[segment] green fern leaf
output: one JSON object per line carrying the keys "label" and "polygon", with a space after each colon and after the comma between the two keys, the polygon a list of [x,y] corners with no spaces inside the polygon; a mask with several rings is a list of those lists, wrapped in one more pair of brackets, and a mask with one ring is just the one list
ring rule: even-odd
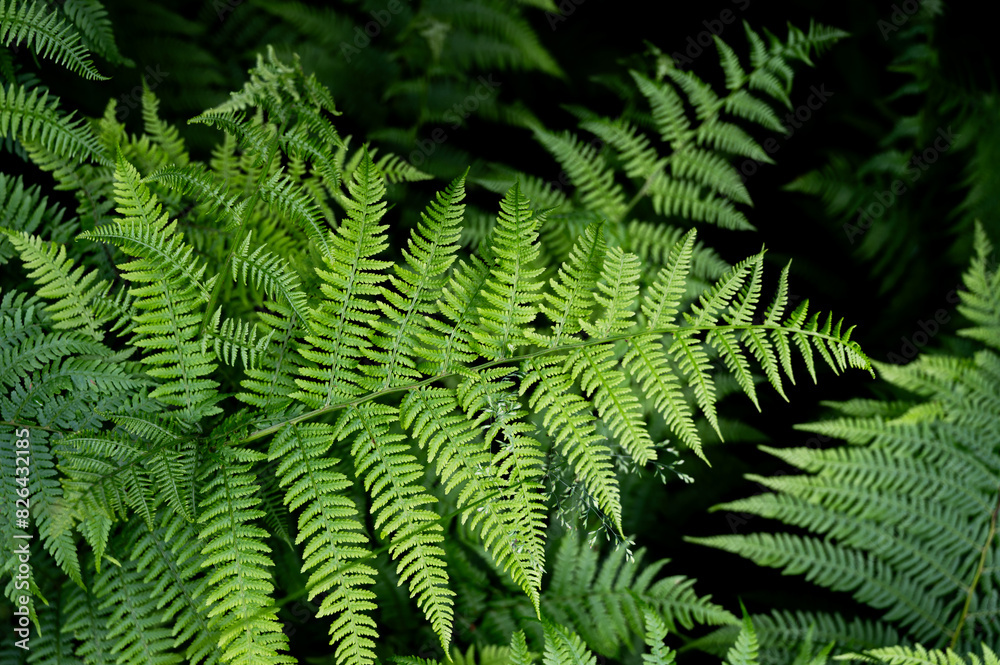
{"label": "green fern leaf", "polygon": [[493,245],[490,254],[496,257],[482,292],[483,305],[478,307],[479,329],[471,332],[479,354],[491,360],[511,357],[517,348],[526,343],[528,326],[536,317],[541,281],[536,280],[543,270],[531,266],[538,253],[537,230],[541,219],[532,212],[516,183],[500,203],[501,209],[494,232],[491,236]]}
{"label": "green fern leaf", "polygon": [[420,338],[427,335],[423,323],[435,309],[434,302],[445,285],[448,270],[455,259],[464,208],[461,202],[465,194],[465,175],[453,181],[421,215],[422,221],[411,235],[404,254],[408,267],[397,267],[389,281],[392,288],[381,287],[382,299],[380,306],[387,320],[375,324],[375,330],[380,334],[372,340],[380,350],[366,354],[375,364],[372,378],[377,382],[371,387],[380,391],[404,380],[418,379],[420,375],[414,367],[414,350]]}
{"label": "green fern leaf", "polygon": [[293,510],[306,506],[299,516],[297,544],[305,541],[303,571],[310,574],[307,584],[310,600],[320,594],[325,593],[316,617],[331,615],[336,617],[330,629],[331,643],[338,644],[335,654],[338,663],[375,663],[374,640],[378,637],[374,622],[364,611],[376,609],[375,596],[368,587],[374,583],[375,570],[368,564],[367,542],[354,502],[341,494],[352,484],[344,475],[334,470],[337,460],[325,456],[333,440],[333,428],[328,425],[292,425],[283,429],[270,445],[269,460],[280,460],[276,469],[280,487],[287,487],[284,502]]}
{"label": "green fern leaf", "polygon": [[11,0],[0,0],[0,38],[5,46],[17,45],[23,43],[43,58],[48,58],[89,80],[107,80],[94,67],[88,51],[81,42],[79,33],[55,12],[48,12],[44,4],[36,1],[29,3]]}
{"label": "green fern leaf", "polygon": [[110,164],[102,148],[87,125],[80,119],[74,120],[73,115],[63,116],[58,111],[58,99],[49,97],[48,91],[37,88],[28,89],[21,85],[10,84],[0,91],[0,133],[13,136],[24,142],[35,143],[63,159],[77,161],[81,158],[93,160],[101,164]]}
{"label": "green fern leaf", "polygon": [[648,653],[643,654],[643,664],[648,665],[674,665],[676,656],[674,651],[664,645],[664,640],[667,634],[667,627],[661,618],[656,613],[644,608],[644,617],[646,628],[645,640],[649,649]]}
{"label": "green fern leaf", "polygon": [[312,348],[303,349],[301,353],[307,359],[319,364],[317,368],[303,367],[301,371],[304,378],[295,379],[300,389],[294,396],[314,408],[328,405],[336,399],[348,398],[362,392],[361,378],[353,369],[371,344],[365,336],[374,324],[378,307],[371,297],[380,295],[379,284],[386,279],[380,273],[390,266],[390,262],[372,259],[387,245],[384,234],[386,226],[378,223],[385,213],[384,181],[367,155],[353,177],[348,217],[330,240],[330,253],[323,257],[327,270],[316,269],[323,282],[320,287],[326,298],[310,315],[311,334],[305,338]]}
{"label": "green fern leaf", "polygon": [[264,542],[267,533],[251,523],[262,514],[256,507],[255,493],[259,490],[250,473],[251,462],[262,459],[262,454],[226,447],[219,454],[214,464],[207,465],[202,478],[199,540],[203,542],[201,567],[212,570],[205,581],[211,589],[204,601],[210,608],[208,614],[210,626],[219,633],[218,647],[223,650],[223,661],[246,665],[261,663],[296,663],[295,659],[278,652],[287,650],[288,639],[276,617],[277,609],[272,598],[273,584],[267,567],[271,566],[270,549]]}
{"label": "green fern leaf", "polygon": [[124,218],[82,234],[82,238],[111,242],[137,258],[121,266],[124,279],[146,285],[133,287],[130,292],[137,297],[135,307],[144,311],[136,317],[135,346],[164,350],[144,357],[141,362],[153,366],[147,371],[150,376],[167,380],[150,394],[165,403],[179,408],[180,417],[189,422],[195,422],[203,417],[222,412],[215,404],[217,381],[206,378],[214,369],[210,354],[194,338],[199,328],[201,303],[208,300],[211,284],[200,281],[206,266],[198,266],[191,249],[176,232],[177,222],[169,222],[156,198],[140,180],[137,170],[119,154],[115,186],[118,211]]}

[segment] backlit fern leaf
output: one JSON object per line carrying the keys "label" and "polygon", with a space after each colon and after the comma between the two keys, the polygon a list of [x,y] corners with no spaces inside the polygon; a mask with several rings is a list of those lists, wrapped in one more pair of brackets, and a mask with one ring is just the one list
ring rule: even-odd
{"label": "backlit fern leaf", "polygon": [[368,355],[375,363],[373,378],[380,382],[377,387],[384,389],[407,379],[411,380],[420,376],[414,367],[414,349],[426,333],[423,324],[435,308],[435,302],[446,282],[448,270],[455,259],[464,207],[461,202],[465,194],[465,175],[452,182],[421,215],[421,222],[411,236],[403,255],[407,262],[407,267],[397,267],[389,279],[392,289],[381,287],[382,299],[381,307],[387,321],[376,323],[375,330],[380,334],[372,339],[379,351],[370,351]]}
{"label": "backlit fern leaf", "polygon": [[136,259],[121,266],[124,279],[145,286],[133,286],[130,292],[137,297],[135,307],[144,311],[136,317],[135,346],[163,350],[143,357],[142,362],[153,367],[146,371],[153,377],[167,380],[150,394],[167,404],[179,407],[178,414],[190,423],[222,410],[214,406],[216,381],[208,378],[214,368],[210,354],[195,340],[203,301],[208,301],[211,284],[202,282],[205,266],[198,266],[191,249],[176,231],[177,222],[169,222],[159,203],[140,180],[137,171],[119,155],[115,187],[118,211],[124,218],[84,233],[80,237],[114,243]]}
{"label": "backlit fern leaf", "polygon": [[256,506],[255,494],[258,488],[250,473],[251,463],[263,457],[251,451],[225,447],[219,453],[214,464],[206,465],[202,479],[199,522],[202,526],[198,537],[203,543],[201,567],[210,569],[206,582],[211,589],[204,601],[209,607],[209,626],[219,634],[218,646],[223,652],[223,661],[249,665],[262,662],[279,663],[296,663],[295,659],[280,653],[287,650],[288,639],[276,617],[271,576],[267,569],[272,563],[268,556],[270,549],[263,540],[268,534],[252,522],[263,514]]}
{"label": "backlit fern leaf", "polygon": [[491,236],[492,245],[490,254],[496,258],[482,291],[482,305],[478,307],[479,329],[471,332],[478,353],[487,358],[496,359],[511,357],[517,348],[527,341],[528,324],[533,321],[537,313],[537,303],[542,283],[536,279],[543,271],[531,265],[538,254],[537,231],[540,218],[532,213],[517,184],[501,200],[501,211],[497,218],[498,222]]}
{"label": "backlit fern leaf", "polygon": [[351,450],[357,475],[364,478],[365,489],[371,494],[374,526],[380,538],[389,540],[389,554],[398,561],[397,570],[401,581],[409,582],[411,593],[427,617],[443,645],[450,643],[454,610],[452,597],[454,593],[448,587],[445,569],[442,528],[437,522],[437,514],[426,506],[436,501],[418,482],[423,477],[423,468],[407,450],[404,436],[390,433],[390,424],[400,421],[397,408],[383,405],[366,404],[345,411],[336,428],[336,438],[342,439],[357,432]]}
{"label": "backlit fern leaf", "polygon": [[[532,557],[539,550],[538,536],[523,527],[537,519],[539,505],[526,494],[515,492],[510,482],[493,466],[488,444],[477,435],[479,427],[462,412],[454,392],[446,389],[423,389],[412,392],[403,400],[400,411],[400,421],[427,450],[429,463],[437,461],[436,472],[447,492],[457,492],[457,504],[461,511],[463,522],[469,521],[470,527],[479,530],[484,547],[503,570],[530,596],[537,591],[537,565]],[[520,543],[533,542],[533,546],[525,547]]]}
{"label": "backlit fern leaf", "polygon": [[323,257],[327,269],[317,271],[323,281],[320,288],[326,297],[321,306],[312,312],[310,324],[311,334],[305,338],[312,348],[302,349],[302,355],[320,366],[301,368],[302,378],[295,380],[300,389],[294,396],[314,408],[358,394],[363,390],[360,377],[352,370],[371,343],[365,337],[373,324],[378,306],[371,298],[380,294],[379,285],[386,278],[380,274],[391,263],[371,258],[385,247],[385,225],[378,224],[385,213],[384,181],[367,155],[350,185],[351,197],[348,215],[330,241],[331,252]]}
{"label": "backlit fern leaf", "polygon": [[277,472],[280,487],[286,487],[285,502],[292,511],[305,507],[299,516],[297,543],[305,542],[303,570],[310,575],[307,585],[310,600],[320,594],[324,594],[317,616],[334,615],[335,619],[330,629],[331,642],[337,645],[336,656],[338,663],[374,663],[374,639],[378,637],[374,622],[364,611],[376,609],[375,596],[368,587],[374,583],[375,570],[368,563],[367,539],[362,531],[358,513],[353,501],[342,494],[352,483],[334,468],[338,460],[324,456],[333,442],[333,427],[326,425],[293,425],[283,429],[270,445],[269,458],[278,461]]}

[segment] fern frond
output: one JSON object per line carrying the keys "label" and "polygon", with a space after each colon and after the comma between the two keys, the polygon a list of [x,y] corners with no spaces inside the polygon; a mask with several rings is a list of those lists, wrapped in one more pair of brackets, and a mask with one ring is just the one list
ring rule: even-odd
{"label": "fern frond", "polygon": [[645,639],[649,652],[643,654],[643,664],[648,665],[674,665],[676,657],[675,652],[663,643],[668,631],[666,625],[658,615],[648,609],[644,609],[643,614],[646,628]]}
{"label": "fern frond", "polygon": [[377,317],[373,314],[379,307],[371,298],[382,294],[378,285],[386,279],[380,273],[390,266],[390,262],[372,259],[387,245],[384,232],[387,227],[379,222],[385,213],[385,182],[367,153],[351,184],[348,216],[330,239],[330,251],[322,257],[328,269],[316,271],[323,281],[319,287],[327,298],[310,315],[310,334],[305,338],[310,347],[300,351],[303,357],[318,364],[315,368],[303,367],[301,371],[303,378],[295,379],[300,390],[293,396],[314,408],[329,405],[334,399],[356,395],[363,390],[361,377],[352,370],[370,345],[367,335]]}
{"label": "fern frond", "polygon": [[197,529],[175,513],[161,509],[153,530],[137,524],[134,548],[130,553],[130,559],[135,562],[137,572],[143,575],[143,583],[152,585],[150,595],[156,599],[156,609],[162,611],[162,623],[171,626],[174,647],[185,645],[184,654],[190,663],[212,665],[221,662],[222,655],[217,646],[219,635],[209,624],[208,609],[204,603],[206,590],[199,577],[202,567],[203,556],[197,536]]}
{"label": "fern frond", "polygon": [[266,250],[266,245],[260,245],[251,252],[252,230],[246,236],[242,244],[233,252],[231,260],[231,271],[235,282],[251,285],[256,289],[262,289],[268,297],[280,299],[301,323],[308,321],[308,304],[305,292],[301,290],[300,279],[284,258]]}
{"label": "fern frond", "polygon": [[577,137],[568,131],[560,135],[537,129],[535,133],[536,139],[553,155],[563,168],[573,184],[579,189],[582,203],[592,210],[596,211],[609,221],[616,222],[620,221],[626,209],[625,195],[620,186],[614,179],[614,172],[593,146],[581,143]]}
{"label": "fern frond", "polygon": [[87,665],[114,665],[116,661],[111,653],[114,643],[109,637],[107,627],[107,619],[110,612],[101,608],[101,602],[89,589],[93,588],[93,584],[87,584],[87,588],[72,586],[67,589],[68,596],[62,630],[71,635],[79,642],[75,651],[76,656],[83,659]]}
{"label": "fern frond", "polygon": [[110,62],[117,64],[122,64],[130,67],[134,66],[134,62],[121,54],[117,46],[110,21],[106,10],[100,0],[69,0],[62,4],[63,11],[78,30],[86,46]]}
{"label": "fern frond", "polygon": [[[741,554],[761,564],[779,567],[790,573],[804,573],[807,579],[827,588],[851,592],[857,600],[884,612],[875,629],[855,625],[849,628],[836,616],[775,615],[773,630],[783,633],[803,630],[806,621],[817,622],[822,639],[841,638],[855,650],[897,642],[891,626],[916,643],[973,646],[980,635],[996,638],[995,576],[984,571],[984,562],[995,555],[1000,460],[995,452],[1000,361],[990,349],[979,350],[972,358],[926,355],[906,366],[877,365],[885,381],[916,396],[879,405],[851,403],[841,405],[842,417],[798,427],[846,439],[850,447],[764,449],[808,474],[756,479],[774,492],[718,506],[732,511],[762,515],[805,530],[809,535],[765,533],[704,538],[701,542]],[[966,276],[968,302],[990,303],[994,275],[983,265],[984,237],[977,239],[979,254]],[[971,317],[975,323],[994,326],[998,317],[987,305]],[[790,318],[802,323],[806,316],[801,307]],[[780,316],[780,306],[768,314],[768,320]],[[833,348],[824,356],[841,362]],[[808,328],[819,329],[814,316]]]}
{"label": "fern frond", "polygon": [[244,218],[247,199],[243,199],[237,194],[230,194],[229,189],[203,167],[192,164],[183,165],[167,165],[155,171],[143,179],[147,182],[162,182],[173,189],[183,194],[197,194],[199,202],[207,213],[217,213],[223,217],[225,230],[237,229]]}
{"label": "fern frond", "polygon": [[287,650],[288,639],[276,617],[277,609],[271,596],[274,587],[267,569],[271,564],[270,549],[264,541],[268,534],[251,522],[263,514],[256,507],[257,486],[250,473],[251,462],[262,459],[264,455],[225,446],[210,463],[205,465],[202,475],[199,524],[203,525],[198,535],[204,557],[201,566],[210,570],[205,582],[211,589],[204,601],[209,607],[210,626],[219,633],[218,647],[223,650],[223,661],[246,665],[261,663],[296,663],[295,658],[279,653]]}
{"label": "fern frond", "polygon": [[107,293],[109,287],[105,280],[95,282],[97,275],[94,271],[86,271],[83,266],[74,267],[74,262],[67,257],[65,246],[46,242],[26,232],[17,234],[0,227],[0,234],[6,235],[17,250],[29,272],[28,277],[36,281],[40,287],[37,295],[58,301],[48,305],[47,310],[51,315],[56,329],[79,329],[99,342],[103,339],[103,333],[100,329],[104,321],[94,307],[94,302],[99,296]]}
{"label": "fern frond", "polygon": [[860,653],[845,654],[844,659],[851,659],[869,663],[880,663],[886,665],[997,665],[1000,661],[1000,656],[988,646],[984,642],[981,646],[982,656],[974,652],[969,652],[964,658],[952,649],[942,650],[928,649],[918,644],[912,647],[902,646],[891,646],[878,649],[873,649]]}
{"label": "fern frond", "polygon": [[610,658],[622,657],[622,648],[631,646],[635,636],[644,634],[643,615],[649,609],[671,630],[690,629],[696,624],[731,625],[738,623],[736,617],[711,601],[711,597],[698,596],[692,588],[695,581],[680,575],[657,578],[669,560],[663,559],[649,563],[644,562],[646,551],[641,547],[630,560],[624,548],[615,549],[602,559],[599,552],[573,532],[562,537],[552,566],[554,573],[542,595],[544,615],[575,630],[595,652]]}
{"label": "fern frond", "polygon": [[259,197],[266,203],[272,206],[292,221],[302,230],[306,237],[318,250],[325,260],[332,260],[334,256],[328,221],[318,203],[308,191],[298,186],[288,174],[283,171],[279,171],[272,176],[262,181],[259,186]]}
{"label": "fern frond", "polygon": [[387,321],[375,323],[375,329],[379,334],[372,339],[376,349],[366,355],[375,362],[372,378],[378,381],[377,389],[385,389],[405,379],[410,380],[420,377],[414,366],[415,347],[426,333],[424,322],[435,309],[434,303],[446,283],[447,273],[455,258],[464,210],[465,180],[464,174],[453,181],[427,208],[421,215],[421,221],[411,235],[403,254],[408,267],[397,267],[389,279],[392,289],[381,286],[382,298],[380,305]]}
{"label": "fern frond", "polygon": [[[378,158],[376,165],[386,178],[387,182],[391,183],[410,182],[416,182],[426,180],[433,178],[431,174],[422,171],[410,164],[397,155],[392,153],[387,153]],[[373,149],[373,156],[375,152]]]}
{"label": "fern frond", "polygon": [[[654,445],[644,422],[641,404],[633,392],[626,376],[618,367],[613,344],[604,344],[575,350],[567,361],[574,379],[579,378],[582,393],[593,402],[598,414],[619,443],[640,466],[655,459]],[[605,259],[595,299],[604,309],[602,316],[593,324],[582,322],[587,333],[595,338],[612,337],[632,328],[635,300],[638,295],[640,264],[636,256],[613,247]]]}
{"label": "fern frond", "polygon": [[[681,385],[675,373],[669,369],[668,358],[657,336],[647,335],[630,339],[628,351],[622,361],[623,367],[627,369],[664,418],[671,431],[686,445],[699,454],[701,447],[690,407],[681,392]],[[679,310],[680,300],[686,290],[684,286],[689,271],[695,234],[690,231],[683,239],[675,244],[665,267],[656,278],[643,305],[650,326],[671,325]]]}
{"label": "fern frond", "polygon": [[526,642],[524,633],[521,631],[516,631],[512,634],[509,649],[509,659],[510,665],[532,665],[534,659],[528,649]]}
{"label": "fern frond", "polygon": [[579,636],[563,626],[547,621],[543,621],[545,640],[545,651],[543,655],[543,665],[597,665],[597,659],[587,648]]}
{"label": "fern frond", "polygon": [[427,332],[419,336],[422,344],[418,352],[435,366],[426,373],[437,374],[452,370],[458,363],[471,363],[476,357],[473,347],[475,341],[471,335],[479,317],[479,304],[485,301],[483,294],[490,276],[491,256],[487,253],[486,257],[471,256],[468,263],[460,259],[436,305],[445,322],[429,316],[425,322]]}
{"label": "fern frond", "polygon": [[958,310],[977,326],[961,330],[958,334],[979,340],[1000,352],[1000,271],[997,267],[992,246],[981,223],[976,222],[974,243],[976,254],[963,278],[967,289],[958,293],[962,303]]}
{"label": "fern frond", "polygon": [[754,228],[740,211],[726,198],[703,192],[700,184],[692,181],[663,178],[652,181],[650,188],[650,196],[656,213],[668,216],[674,216],[718,225],[724,228],[740,230],[750,230]]}
{"label": "fern frond", "polygon": [[[249,70],[249,79],[240,91],[231,93],[230,99],[210,110],[214,113],[219,114],[245,110],[249,107],[261,107],[274,116],[273,121],[279,124],[290,121],[293,113],[300,113],[310,108],[318,108],[335,115],[339,114],[336,110],[328,91],[317,83],[314,74],[306,78],[296,55],[292,64],[286,64],[279,59],[272,46],[268,46],[266,62],[262,54],[257,55],[256,65]],[[334,132],[326,137],[332,139],[336,135],[331,126],[326,131]],[[340,145],[339,139],[331,142]],[[305,99],[299,97],[301,91]]]}
{"label": "fern frond", "polygon": [[[128,508],[138,512],[151,529],[157,504],[164,499],[173,510],[191,520],[194,514],[190,502],[191,486],[193,482],[194,446],[177,435],[161,434],[156,438],[150,450],[120,433],[83,432],[60,440],[60,456],[66,476],[63,481],[64,493],[64,509],[79,519],[113,519],[127,516]],[[156,483],[159,490],[151,488]]]}
{"label": "fern frond", "polygon": [[172,651],[173,642],[170,629],[163,623],[161,613],[157,611],[156,600],[150,584],[144,582],[133,561],[127,559],[121,565],[106,565],[95,581],[93,592],[101,601],[101,610],[112,608],[106,617],[107,640],[114,643],[108,654],[120,665],[141,661],[156,665],[170,665],[182,662],[181,656]]}
{"label": "fern frond", "polygon": [[564,76],[561,68],[539,41],[527,20],[506,5],[494,2],[472,4],[434,3],[426,10],[436,19],[454,27],[445,42],[441,57],[451,62],[457,62],[467,70],[473,62],[482,71],[493,71],[499,69],[539,70],[554,76]]}
{"label": "fern frond", "polygon": [[214,405],[218,383],[206,377],[215,369],[210,355],[194,337],[198,331],[202,301],[208,301],[211,284],[200,281],[207,267],[193,257],[193,251],[176,231],[177,223],[169,221],[155,197],[141,181],[135,168],[119,155],[115,173],[115,188],[118,211],[124,218],[82,234],[82,238],[111,242],[137,258],[121,266],[125,280],[148,285],[131,287],[130,292],[137,297],[134,307],[144,311],[136,317],[135,346],[163,350],[143,357],[142,362],[153,367],[146,371],[153,377],[166,380],[150,396],[179,408],[179,412],[186,421],[195,422],[206,416],[221,412],[220,408]]}
{"label": "fern frond", "polygon": [[545,521],[547,513],[542,492],[543,454],[539,443],[527,434],[536,428],[523,420],[527,414],[509,391],[513,382],[500,379],[508,373],[505,367],[486,373],[468,373],[458,388],[457,395],[460,405],[475,426],[483,429],[484,446],[499,448],[493,460],[498,477],[506,479],[509,489],[505,495],[520,513],[519,530],[513,540],[503,545],[513,549],[525,563],[514,570],[514,581],[524,589],[531,600],[537,615],[540,611],[540,589],[545,557]]}
{"label": "fern frond", "polygon": [[261,332],[254,323],[231,318],[221,320],[223,308],[219,307],[213,317],[211,323],[211,330],[206,332],[205,343],[211,342],[216,356],[228,365],[235,367],[237,356],[245,368],[256,366],[259,358],[265,354],[272,334],[257,336]]}
{"label": "fern frond", "polygon": [[758,642],[753,623],[745,608],[743,608],[743,625],[735,643],[726,655],[725,665],[758,665]]}
{"label": "fern frond", "polygon": [[536,279],[542,272],[541,268],[531,266],[538,253],[538,226],[541,219],[533,214],[516,183],[500,202],[501,211],[497,218],[497,225],[491,235],[492,246],[490,254],[496,258],[482,291],[482,305],[478,307],[478,330],[471,331],[478,353],[486,358],[498,359],[512,356],[517,348],[527,342],[528,324],[534,320],[537,313],[537,303],[542,283]]}
{"label": "fern frond", "polygon": [[452,595],[445,570],[442,528],[434,511],[424,507],[436,501],[420,484],[424,469],[407,450],[403,435],[390,433],[390,424],[400,421],[397,408],[384,405],[366,404],[346,410],[336,426],[336,437],[341,440],[357,431],[351,450],[357,475],[364,478],[365,488],[371,495],[374,526],[382,539],[389,539],[389,554],[399,561],[397,571],[401,580],[409,583],[411,595],[427,617],[443,645],[450,643],[454,613]]}
{"label": "fern frond", "polygon": [[280,487],[286,487],[284,503],[293,511],[306,506],[299,516],[297,544],[305,542],[302,571],[310,574],[307,584],[310,599],[325,593],[316,617],[331,615],[336,617],[330,629],[331,643],[337,645],[335,655],[338,663],[375,663],[374,640],[378,637],[374,621],[364,612],[376,609],[375,596],[368,587],[374,583],[375,570],[368,563],[367,541],[354,503],[342,494],[351,484],[347,477],[333,469],[338,460],[327,457],[326,453],[334,440],[332,427],[328,425],[292,425],[283,429],[272,441],[268,455],[270,460],[280,460],[276,470]]}
{"label": "fern frond", "polygon": [[[291,395],[297,391],[295,379],[305,361],[297,352],[300,336],[306,332],[306,318],[301,318],[297,312],[306,311],[302,316],[307,316],[307,306],[304,296],[294,309],[280,300],[267,301],[265,310],[258,312],[258,320],[268,331],[270,346],[262,357],[259,366],[245,369],[246,378],[240,383],[246,391],[236,394],[240,400],[274,414],[277,419],[290,408],[296,410]],[[237,254],[234,254],[234,266],[238,265]]]}
{"label": "fern frond", "polygon": [[24,142],[35,143],[63,159],[75,161],[87,159],[106,165],[110,163],[102,147],[87,124],[81,119],[73,119],[73,112],[65,116],[58,112],[58,98],[50,98],[49,92],[40,88],[27,89],[24,85],[10,84],[0,91],[0,134],[10,134]]}
{"label": "fern frond", "polygon": [[45,4],[36,0],[29,3],[18,0],[0,0],[0,38],[5,46],[23,44],[42,57],[49,59],[90,80],[108,80],[96,70],[86,47],[81,43],[80,35],[71,24],[65,22],[58,13],[47,11]]}
{"label": "fern frond", "polygon": [[184,142],[177,129],[161,120],[159,116],[159,100],[149,88],[147,82],[143,78],[142,103],[142,115],[146,134],[158,145],[165,155],[170,165],[185,166],[190,161]]}
{"label": "fern frond", "polygon": [[[50,203],[48,196],[41,196],[41,187],[37,185],[26,186],[22,177],[13,178],[6,174],[0,173],[0,226],[15,232],[34,233],[44,224],[46,229],[62,229],[66,224],[63,219],[65,211],[58,203]],[[6,264],[13,255],[10,242],[5,235],[0,235],[0,265]]]}
{"label": "fern frond", "polygon": [[544,543],[539,540],[539,533],[524,529],[525,525],[540,521],[538,501],[525,501],[529,496],[516,493],[514,487],[499,473],[491,462],[488,444],[478,437],[479,426],[462,413],[454,391],[443,389],[421,389],[409,393],[400,406],[400,422],[427,451],[429,463],[437,460],[436,472],[447,492],[457,494],[456,501],[463,523],[471,519],[470,528],[479,529],[483,546],[497,564],[530,596],[537,593],[537,562],[532,558],[539,550],[544,551]]}

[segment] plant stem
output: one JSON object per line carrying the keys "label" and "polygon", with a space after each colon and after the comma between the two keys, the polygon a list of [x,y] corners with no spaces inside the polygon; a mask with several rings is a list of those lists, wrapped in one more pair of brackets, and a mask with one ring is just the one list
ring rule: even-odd
{"label": "plant stem", "polygon": [[949,649],[955,649],[960,633],[967,619],[972,600],[985,566],[986,559],[996,534],[997,519],[1000,512],[1000,485],[997,489],[997,501],[991,514],[990,525],[987,538],[981,550],[980,557],[976,571],[967,592],[965,603],[954,631],[949,645]]}

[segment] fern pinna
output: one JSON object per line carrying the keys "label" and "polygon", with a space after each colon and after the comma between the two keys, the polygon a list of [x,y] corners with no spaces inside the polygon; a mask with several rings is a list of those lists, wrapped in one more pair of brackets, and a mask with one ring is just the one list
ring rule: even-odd
{"label": "fern pinna", "polygon": [[[612,460],[620,447],[640,468],[656,461],[661,444],[651,432],[655,423],[705,459],[696,421],[702,416],[719,435],[717,377],[727,374],[756,405],[758,372],[782,395],[797,356],[814,379],[817,356],[835,371],[871,367],[842,321],[810,312],[806,301],[788,312],[787,266],[772,298],[765,298],[763,251],[723,270],[706,286],[692,275],[704,256],[692,228],[660,237],[662,260],[644,279],[642,258],[613,241],[621,229],[610,208],[582,192],[597,219],[574,234],[561,262],[542,245],[551,214],[532,205],[530,176],[503,189],[496,221],[475,253],[461,250],[468,174],[457,176],[434,197],[395,255],[398,216],[388,206],[387,185],[429,176],[366,145],[353,150],[331,121],[338,113],[327,88],[271,51],[259,58],[244,89],[192,120],[227,134],[207,165],[192,161],[178,132],[160,120],[152,91],[142,93],[144,136],[131,136],[115,118],[113,102],[93,128],[59,115],[43,95],[6,86],[0,123],[22,142],[26,156],[80,195],[70,234],[37,191],[4,179],[4,209],[23,210],[0,229],[1,257],[20,255],[38,291],[0,293],[0,412],[5,430],[30,428],[34,470],[30,485],[39,540],[32,550],[41,571],[31,582],[32,594],[58,604],[33,612],[46,651],[89,662],[295,663],[280,617],[284,604],[299,596],[328,621],[334,661],[361,665],[386,655],[378,619],[385,600],[376,591],[382,574],[403,585],[446,651],[456,626],[455,533],[471,534],[487,561],[524,593],[530,615],[542,620],[548,660],[559,663],[587,649],[562,607],[546,607],[547,479],[556,463],[567,465],[580,492],[615,539],[625,540],[618,473]],[[653,581],[656,564],[629,587],[645,594],[650,627],[735,622],[722,608]],[[610,653],[642,626],[636,605],[613,637],[580,623],[579,630]],[[294,558],[296,595],[277,598],[276,560]],[[14,598],[13,526],[4,522],[6,597]],[[9,490],[16,483],[15,460],[5,447],[2,480]],[[664,211],[685,208],[669,187],[658,191]],[[36,233],[39,219],[54,220],[49,240]],[[511,648],[528,659],[524,634]],[[685,601],[671,609],[671,592]]]}

